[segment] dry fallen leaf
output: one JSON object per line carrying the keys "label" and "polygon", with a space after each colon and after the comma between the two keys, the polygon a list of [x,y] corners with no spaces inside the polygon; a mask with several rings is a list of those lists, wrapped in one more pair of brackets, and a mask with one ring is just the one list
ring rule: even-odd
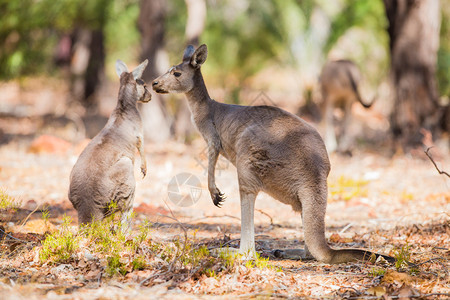
{"label": "dry fallen leaf", "polygon": [[386,294],[386,288],[382,286],[373,286],[375,287],[370,287],[366,292],[371,295],[373,295],[379,297],[380,297]]}
{"label": "dry fallen leaf", "polygon": [[403,273],[392,270],[387,270],[382,280],[382,282],[387,283],[409,284],[416,283],[417,279],[406,273]]}
{"label": "dry fallen leaf", "polygon": [[353,242],[353,239],[351,238],[345,237],[341,237],[338,233],[334,233],[329,237],[330,242],[335,243],[349,243]]}

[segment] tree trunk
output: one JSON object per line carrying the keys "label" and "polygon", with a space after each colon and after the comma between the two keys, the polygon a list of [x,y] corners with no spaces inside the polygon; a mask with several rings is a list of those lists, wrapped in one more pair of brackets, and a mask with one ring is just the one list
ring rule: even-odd
{"label": "tree trunk", "polygon": [[390,44],[392,83],[395,90],[394,95],[395,99],[391,119],[391,129],[396,140],[406,149],[420,145],[423,137],[419,130],[424,127],[434,133],[438,129],[440,114],[437,86],[435,77],[437,57],[439,42],[440,17],[439,0],[384,0],[386,14],[389,24],[387,31],[390,37]]}
{"label": "tree trunk", "polygon": [[[187,19],[185,32],[186,42],[187,45],[192,45],[196,47],[198,46],[200,37],[203,32],[206,20],[206,14],[207,12],[205,0],[185,0],[187,8]],[[195,127],[191,120],[191,114],[186,101],[181,101],[176,114],[176,120],[174,125],[175,133],[178,139],[187,142],[192,138],[196,131]]]}
{"label": "tree trunk", "polygon": [[[164,25],[166,9],[166,0],[140,0],[140,12],[138,21],[138,25],[141,35],[141,61],[148,59],[149,63],[142,77],[147,82],[151,85],[151,81],[165,71],[158,67],[168,63],[160,62],[164,55],[161,55],[164,41]],[[151,101],[140,106],[144,129],[144,134],[147,139],[156,142],[161,142],[170,138],[171,134],[171,121],[164,102],[161,95],[157,94],[153,94]]]}
{"label": "tree trunk", "polygon": [[185,0],[187,7],[188,18],[187,19],[185,32],[187,44],[191,44],[198,47],[200,37],[203,32],[205,24],[207,11],[206,6],[205,0]]}
{"label": "tree trunk", "polygon": [[101,82],[104,68],[105,56],[103,31],[101,29],[95,30],[84,28],[78,28],[73,32],[72,37],[73,43],[72,56],[70,68],[71,74],[71,90],[72,96],[75,100],[80,102],[85,109],[86,115],[92,115],[97,113],[98,104],[95,95],[97,89]]}

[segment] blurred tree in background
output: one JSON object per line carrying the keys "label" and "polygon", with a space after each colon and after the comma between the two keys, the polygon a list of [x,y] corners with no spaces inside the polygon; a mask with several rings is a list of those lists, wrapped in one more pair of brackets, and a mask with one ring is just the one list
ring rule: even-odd
{"label": "blurred tree in background", "polygon": [[440,122],[442,113],[439,104],[439,98],[436,78],[437,60],[437,54],[439,46],[440,20],[440,9],[438,0],[429,0],[415,1],[399,0],[395,1],[384,0],[389,25],[388,30],[390,38],[391,67],[393,83],[395,90],[394,108],[391,115],[391,129],[396,139],[400,141],[403,147],[417,146],[422,143],[423,136],[420,128],[425,128],[433,133],[437,133],[437,126]]}
{"label": "blurred tree in background", "polygon": [[[7,80],[41,74],[60,77],[71,83],[71,99],[82,104],[87,113],[96,114],[96,92],[105,77],[114,78],[114,62],[118,57],[132,65],[147,57],[151,64],[145,77],[148,82],[172,63],[179,63],[184,48],[189,43],[207,43],[210,55],[203,69],[209,85],[225,91],[225,102],[242,103],[243,89],[270,89],[280,80],[279,72],[287,72],[293,77],[292,84],[286,86],[295,93],[299,106],[308,96],[303,92],[313,90],[321,68],[326,59],[349,58],[358,63],[373,90],[387,77],[389,66],[389,48],[388,21],[382,0],[372,1],[344,0],[335,1],[313,0],[260,1],[252,0],[58,0],[30,0],[16,1],[0,0],[2,15],[0,25],[0,79]],[[441,1],[442,18],[436,75],[441,102],[446,105],[450,91],[449,73],[450,61],[450,7]],[[187,135],[183,130],[185,122],[175,126],[166,110],[173,109],[158,100],[144,110],[153,111],[156,104],[160,106],[160,121],[148,125],[149,130]],[[206,18],[202,25],[200,9],[195,7],[204,7]],[[266,74],[263,81],[251,80],[260,73]],[[186,113],[176,113],[176,120],[186,118]],[[448,117],[443,117],[442,125],[448,129]],[[145,119],[155,121],[156,117],[150,115]]]}
{"label": "blurred tree in background", "polygon": [[4,15],[0,23],[0,40],[5,44],[0,53],[0,62],[2,69],[0,77],[5,79],[42,72],[54,73],[56,65],[68,68],[70,73],[71,92],[74,99],[81,102],[84,107],[89,110],[95,110],[96,106],[95,98],[93,96],[100,82],[104,66],[105,53],[104,38],[104,28],[110,16],[111,0],[82,1],[66,0],[57,1],[45,0],[39,1],[26,0],[22,1],[4,1],[0,6]]}

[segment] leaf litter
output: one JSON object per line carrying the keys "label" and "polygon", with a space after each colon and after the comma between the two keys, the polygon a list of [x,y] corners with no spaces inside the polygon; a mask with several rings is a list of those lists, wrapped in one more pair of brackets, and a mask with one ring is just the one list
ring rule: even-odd
{"label": "leaf litter", "polygon": [[203,144],[195,142],[189,147],[173,142],[166,145],[148,145],[146,149],[149,167],[149,178],[137,183],[132,233],[127,235],[114,228],[114,221],[79,231],[76,222],[76,214],[67,199],[68,177],[78,151],[77,145],[58,153],[30,152],[23,145],[11,143],[1,148],[0,181],[4,199],[21,201],[21,207],[2,207],[0,214],[0,298],[111,299],[177,298],[181,299],[202,298],[304,298],[397,299],[401,298],[444,299],[450,297],[449,265],[450,253],[450,182],[440,176],[427,160],[410,156],[396,156],[391,159],[368,152],[357,153],[351,158],[331,156],[333,169],[329,177],[330,201],[327,212],[327,239],[334,248],[352,247],[362,248],[396,257],[399,261],[410,260],[415,266],[404,263],[389,266],[380,261],[374,264],[356,263],[328,265],[312,261],[279,260],[271,256],[272,249],[304,247],[301,218],[288,207],[263,194],[258,197],[255,214],[257,249],[262,255],[252,263],[231,257],[212,257],[208,250],[223,245],[239,247],[239,202],[235,169],[231,166],[221,171],[216,182],[228,196],[223,208],[215,208],[205,191],[192,207],[176,207],[167,196],[167,185],[172,177],[184,171],[189,171],[205,183],[206,177],[204,170],[193,158],[201,152]]}

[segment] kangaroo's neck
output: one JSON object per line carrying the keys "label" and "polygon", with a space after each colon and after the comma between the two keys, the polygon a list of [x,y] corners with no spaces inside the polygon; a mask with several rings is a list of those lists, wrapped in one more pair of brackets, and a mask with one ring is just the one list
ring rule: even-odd
{"label": "kangaroo's neck", "polygon": [[117,105],[114,111],[114,114],[125,117],[127,115],[139,115],[137,108],[137,104],[135,92],[132,88],[126,85],[120,87]]}
{"label": "kangaroo's neck", "polygon": [[194,121],[199,130],[203,132],[203,128],[206,123],[210,123],[214,115],[214,106],[215,102],[210,98],[201,73],[200,70],[197,70],[193,78],[194,82],[194,87],[189,91],[185,93],[188,103],[190,109],[193,116]]}

